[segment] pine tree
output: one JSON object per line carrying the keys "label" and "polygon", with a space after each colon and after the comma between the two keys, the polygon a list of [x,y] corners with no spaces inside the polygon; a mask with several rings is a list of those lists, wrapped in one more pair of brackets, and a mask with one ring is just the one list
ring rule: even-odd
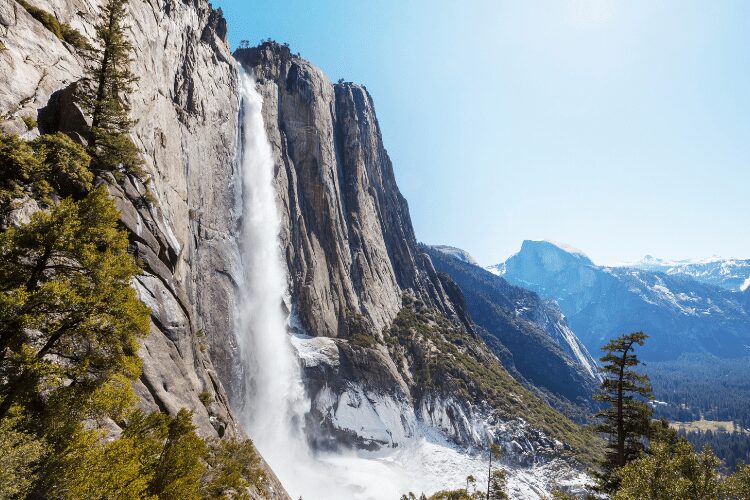
{"label": "pine tree", "polygon": [[642,332],[636,332],[620,336],[602,347],[606,354],[600,359],[603,364],[601,370],[605,378],[601,385],[601,392],[594,396],[596,400],[604,402],[606,407],[596,414],[600,421],[595,430],[610,437],[605,458],[597,475],[599,489],[604,492],[614,492],[619,484],[618,470],[630,461],[639,457],[644,450],[644,441],[649,436],[651,409],[643,399],[652,397],[650,383],[647,376],[637,373],[633,368],[641,364],[634,351],[636,345],[642,346],[648,336]]}
{"label": "pine tree", "polygon": [[507,477],[505,472],[502,468],[492,467],[492,459],[499,460],[502,455],[502,450],[499,445],[494,443],[490,445],[487,485],[487,500],[504,500],[508,498],[505,492],[507,481]]}
{"label": "pine tree", "polygon": [[129,109],[126,98],[137,78],[129,69],[132,46],[125,33],[125,24],[127,0],[107,0],[102,9],[96,31],[99,48],[88,52],[87,78],[80,86],[79,97],[85,109],[91,114],[92,123],[88,139],[88,150],[93,159],[92,166],[96,171],[116,171],[121,168],[126,172],[136,175],[142,175],[142,161],[136,147],[128,135],[132,124],[128,115]]}

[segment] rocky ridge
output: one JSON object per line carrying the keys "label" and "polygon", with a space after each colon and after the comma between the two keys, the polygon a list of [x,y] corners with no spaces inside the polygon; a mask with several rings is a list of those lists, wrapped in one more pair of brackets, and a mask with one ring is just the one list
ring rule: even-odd
{"label": "rocky ridge", "polygon": [[592,397],[599,384],[598,366],[586,348],[573,332],[556,303],[543,300],[533,292],[511,285],[503,279],[468,261],[456,256],[456,252],[452,250],[446,253],[443,246],[426,247],[437,270],[448,274],[461,288],[466,299],[467,309],[478,330],[489,346],[515,378],[539,394],[552,405],[575,419],[586,421],[594,408]]}

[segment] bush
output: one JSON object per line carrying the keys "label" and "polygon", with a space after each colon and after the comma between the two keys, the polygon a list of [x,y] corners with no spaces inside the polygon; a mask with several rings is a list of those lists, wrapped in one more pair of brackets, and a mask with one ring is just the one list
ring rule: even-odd
{"label": "bush", "polygon": [[57,38],[66,42],[81,50],[88,50],[90,47],[84,36],[78,31],[65,23],[60,23],[54,15],[42,9],[33,6],[24,0],[17,0],[20,5],[33,17],[45,26],[45,28],[55,35]]}
{"label": "bush", "polygon": [[33,174],[40,170],[40,162],[29,144],[14,135],[5,135],[0,132],[0,209],[3,213],[10,209],[12,200],[23,196],[26,187],[30,184]]}
{"label": "bush", "polygon": [[17,430],[12,419],[0,420],[0,454],[3,464],[0,468],[0,498],[25,498],[37,476],[38,463],[42,458],[47,448],[45,443],[31,434]]}
{"label": "bush", "polygon": [[31,130],[37,127],[37,120],[31,116],[27,115],[22,117],[22,120],[26,126],[28,130]]}
{"label": "bush", "polygon": [[265,487],[266,479],[261,460],[252,442],[248,440],[227,439],[222,441],[214,442],[210,445],[207,461],[209,467],[205,479],[204,494],[209,498],[226,498],[249,499],[248,488],[254,488],[261,492]]}

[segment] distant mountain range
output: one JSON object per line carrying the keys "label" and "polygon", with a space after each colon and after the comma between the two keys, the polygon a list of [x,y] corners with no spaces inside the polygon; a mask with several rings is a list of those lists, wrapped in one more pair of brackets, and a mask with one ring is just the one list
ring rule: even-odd
{"label": "distant mountain range", "polygon": [[643,358],[653,360],[675,359],[684,353],[707,353],[726,358],[750,355],[750,290],[742,286],[747,261],[714,260],[710,262],[674,263],[651,258],[627,267],[613,267],[597,266],[582,252],[547,241],[524,241],[520,251],[501,264],[489,267],[489,271],[501,276],[511,283],[534,291],[544,298],[557,301],[572,328],[587,347],[594,353],[608,340],[622,333],[638,330],[644,330],[650,337],[643,351]]}
{"label": "distant mountain range", "polygon": [[576,420],[583,421],[591,413],[593,392],[598,388],[599,378],[597,364],[582,343],[573,332],[555,302],[541,299],[536,293],[514,285],[478,266],[468,253],[455,247],[433,246],[423,248],[429,255],[436,270],[449,276],[461,289],[469,315],[477,331],[511,374],[554,406]]}
{"label": "distant mountain range", "polygon": [[687,276],[701,282],[718,286],[735,291],[744,291],[750,288],[750,259],[724,259],[716,257],[699,261],[689,261],[685,260],[671,261],[657,258],[647,255],[642,260],[621,266],[663,273],[675,276]]}

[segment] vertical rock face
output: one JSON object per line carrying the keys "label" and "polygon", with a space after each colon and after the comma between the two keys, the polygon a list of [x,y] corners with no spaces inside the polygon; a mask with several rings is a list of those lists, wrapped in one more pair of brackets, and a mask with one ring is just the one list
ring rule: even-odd
{"label": "vertical rock face", "polygon": [[[132,178],[109,187],[131,236],[132,249],[145,263],[145,273],[134,283],[142,300],[153,309],[151,333],[143,343],[141,353],[144,363],[143,374],[137,388],[145,407],[173,412],[184,406],[194,412],[194,421],[203,435],[238,434],[221,381],[231,370],[234,286],[238,255],[234,236],[238,215],[235,211],[234,162],[237,109],[236,76],[225,40],[226,28],[220,11],[213,11],[207,1],[184,2],[169,0],[159,3],[137,0],[129,2],[129,32],[134,48],[132,70],[139,78],[129,99],[134,139],[143,154],[150,181],[148,189],[157,201],[151,205],[144,197],[148,188]],[[84,74],[84,62],[74,47],[56,37],[14,0],[0,0],[0,32],[5,50],[0,51],[0,125],[6,132],[25,133],[24,117],[36,117],[43,132],[65,131],[74,136],[85,126],[85,117],[71,100],[74,85]],[[33,3],[92,39],[101,1],[65,0],[38,0]],[[208,355],[209,345],[219,368],[218,374]]]}
{"label": "vertical rock face", "polygon": [[449,316],[454,316],[455,312],[427,257],[418,249],[407,206],[396,185],[391,163],[383,145],[371,98],[364,87],[348,83],[332,85],[324,74],[306,61],[292,55],[287,47],[269,43],[256,48],[236,50],[235,57],[256,76],[264,101],[264,115],[277,166],[276,178],[283,218],[282,245],[290,272],[291,290],[302,326],[309,334],[334,337],[347,336],[347,319],[362,314],[377,333],[389,325],[401,307],[402,291],[408,289]]}

